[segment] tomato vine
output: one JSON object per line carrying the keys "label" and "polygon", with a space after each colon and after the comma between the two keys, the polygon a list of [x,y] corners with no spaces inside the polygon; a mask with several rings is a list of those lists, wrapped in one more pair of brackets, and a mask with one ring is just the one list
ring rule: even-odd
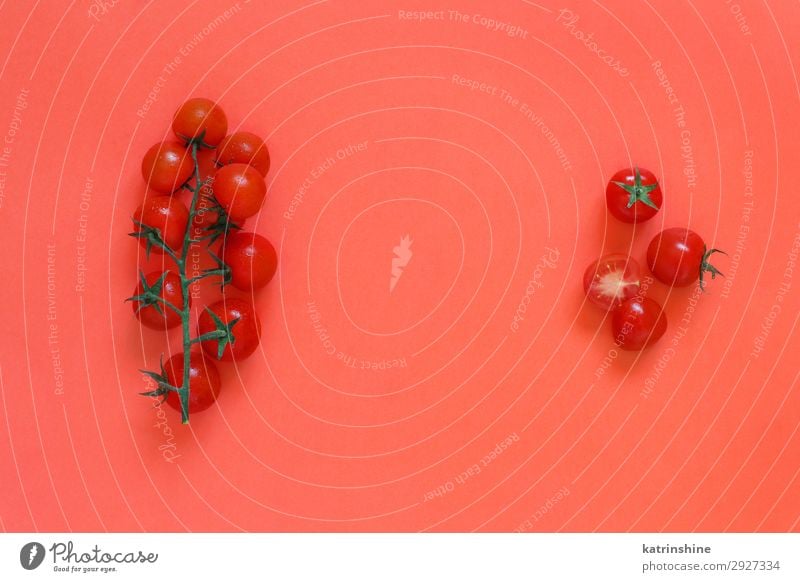
{"label": "tomato vine", "polygon": [[[241,233],[237,248],[248,241],[255,250],[249,247],[229,264],[209,247],[220,239],[223,255],[228,232],[241,229],[240,223],[260,210],[266,193],[263,174],[252,170],[251,162],[262,169],[269,164],[269,155],[262,141],[251,133],[235,133],[226,137],[227,119],[219,106],[206,99],[192,99],[181,105],[173,120],[173,131],[183,143],[155,144],[145,155],[142,168],[144,178],[156,194],[134,214],[134,232],[129,233],[143,244],[148,260],[152,252],[164,253],[175,264],[175,270],[146,274],[140,269],[138,287],[131,297],[136,315],[151,328],[161,320],[164,330],[180,323],[182,351],[165,364],[162,356],[158,370],[140,370],[157,385],[142,395],[160,397],[180,410],[182,423],[188,423],[193,406],[199,411],[215,400],[220,383],[218,372],[209,359],[233,360],[251,355],[260,337],[260,322],[251,305],[239,299],[228,298],[226,287],[236,273],[237,281],[250,281],[249,292],[268,283],[275,271],[276,257],[270,243],[256,233]],[[207,278],[219,278],[223,300],[206,307],[197,334],[192,334],[191,286]],[[220,153],[216,151],[213,174],[203,177],[198,154],[202,149],[214,149],[224,138],[229,151],[222,161]],[[190,249],[202,243],[215,266],[190,273]],[[208,225],[198,226],[195,219],[208,212],[216,216]],[[188,211],[176,194],[187,189],[191,195]],[[167,297],[176,295],[173,272],[177,275],[181,295],[179,303]],[[214,191],[216,187],[224,189],[226,202],[221,203]],[[244,320],[241,341],[237,344],[237,324]],[[239,187],[245,174],[251,188]],[[255,280],[247,271],[267,274]],[[192,394],[194,382],[204,393]],[[239,217],[236,224],[230,218],[232,211]],[[181,367],[179,381],[176,367]],[[192,162],[189,174],[187,159]],[[146,318],[141,314],[150,309]],[[224,176],[218,171],[225,167]]]}

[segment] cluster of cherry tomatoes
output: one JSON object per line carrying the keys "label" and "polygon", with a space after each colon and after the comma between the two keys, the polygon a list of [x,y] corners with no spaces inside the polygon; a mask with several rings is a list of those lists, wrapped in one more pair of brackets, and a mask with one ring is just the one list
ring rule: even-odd
{"label": "cluster of cherry tomatoes", "polygon": [[[185,423],[189,414],[206,409],[216,400],[221,386],[219,373],[213,361],[239,361],[252,354],[260,342],[261,324],[251,302],[227,293],[228,285],[250,294],[268,284],[277,270],[277,254],[271,243],[263,236],[241,230],[245,220],[259,212],[267,193],[265,178],[270,166],[270,155],[262,139],[248,131],[229,134],[226,114],[215,102],[202,98],[193,98],[184,103],[173,116],[172,128],[177,140],[154,144],[146,153],[142,162],[142,174],[149,188],[142,203],[133,214],[134,237],[138,238],[149,256],[151,252],[168,256],[175,266],[140,274],[140,280],[131,299],[134,312],[143,326],[162,331],[183,325],[183,351],[171,357],[158,372],[144,372],[157,383],[157,389],[145,394],[164,397],[168,404],[181,411]],[[217,277],[222,284],[222,299],[205,307],[197,319],[197,334],[192,338],[190,329],[191,301],[190,287],[206,277]],[[197,244],[206,250],[217,266],[195,273],[190,272],[189,249]],[[181,194],[185,191],[191,193],[188,206]]]}
{"label": "cluster of cherry tomatoes", "polygon": [[[614,340],[622,349],[636,351],[654,343],[663,336],[667,328],[667,320],[659,303],[645,296],[641,284],[643,271],[634,259],[622,254],[610,254],[589,265],[584,275],[584,289],[590,302],[612,312],[612,329]],[[708,249],[700,235],[686,228],[669,228],[656,235],[649,244],[646,258],[648,267],[658,281],[673,287],[685,287],[698,282],[702,291],[706,272],[713,278],[722,273],[708,262],[711,254],[723,251]],[[663,203],[663,195],[655,176],[646,169],[630,168],[616,173],[607,184],[606,201],[609,212],[616,218],[626,223],[640,223],[651,219],[657,214]]]}

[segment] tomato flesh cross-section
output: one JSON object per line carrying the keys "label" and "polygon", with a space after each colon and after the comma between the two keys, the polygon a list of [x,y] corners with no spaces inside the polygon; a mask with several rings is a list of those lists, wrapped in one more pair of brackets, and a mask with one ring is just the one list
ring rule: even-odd
{"label": "tomato flesh cross-section", "polygon": [[641,277],[641,268],[635,260],[623,254],[610,254],[602,257],[588,266],[584,275],[584,289],[589,300],[593,303],[607,310],[613,309],[629,298],[636,296],[640,289]]}

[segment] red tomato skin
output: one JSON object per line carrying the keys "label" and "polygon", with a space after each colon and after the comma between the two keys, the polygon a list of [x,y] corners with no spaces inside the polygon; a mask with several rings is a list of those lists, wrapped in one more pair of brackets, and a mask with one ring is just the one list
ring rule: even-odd
{"label": "red tomato skin", "polygon": [[227,133],[228,122],[225,112],[214,102],[205,98],[193,98],[186,101],[176,112],[173,119],[172,127],[173,131],[178,138],[187,142],[202,137],[202,143],[211,147],[215,147],[220,143]]}
{"label": "red tomato skin", "polygon": [[[630,194],[614,182],[621,182],[633,186],[635,182],[635,175],[634,168],[628,168],[618,172],[611,177],[606,189],[606,201],[609,212],[620,221],[628,223],[640,223],[652,219],[659,211],[637,200],[629,209],[628,206]],[[658,184],[657,179],[653,173],[646,169],[639,168],[642,185]],[[650,200],[660,209],[663,203],[663,194],[659,185],[649,193]]]}
{"label": "red tomato skin", "polygon": [[[173,328],[182,323],[180,315],[167,306],[160,304],[163,313],[159,313],[154,306],[149,305],[139,309],[140,302],[132,301],[132,307],[135,315],[145,327],[157,330],[164,330]],[[179,309],[183,308],[183,296],[180,278],[176,273],[169,271],[163,281],[160,295],[162,299],[169,301]],[[161,277],[162,272],[154,271],[145,275],[145,279],[149,287]],[[140,281],[133,293],[137,296],[143,292],[143,287]],[[188,301],[191,305],[191,296]]]}
{"label": "red tomato skin", "polygon": [[219,168],[216,172],[213,185],[214,197],[226,211],[231,220],[235,222],[241,222],[257,213],[260,209],[266,196],[266,185],[260,173],[248,164],[235,163]]}
{"label": "red tomato skin", "polygon": [[[193,414],[208,409],[216,400],[222,385],[219,373],[211,358],[205,357],[201,351],[192,351],[190,357],[189,402],[189,413]],[[180,388],[183,382],[184,364],[184,353],[180,353],[173,356],[166,362],[165,369],[167,380],[173,386]],[[181,411],[180,398],[177,392],[171,390],[167,396],[166,402],[174,409]]]}
{"label": "red tomato skin", "polygon": [[175,142],[165,142],[154,144],[145,154],[142,164],[142,172],[144,179],[148,186],[157,192],[164,194],[170,194],[178,189],[189,180],[194,170],[194,164],[188,151],[182,144]]}
{"label": "red tomato skin", "polygon": [[[602,257],[588,266],[584,274],[583,284],[587,299],[596,305],[607,310],[617,307],[624,301],[639,293],[641,280],[641,268],[635,260],[623,254],[610,254]],[[605,278],[610,278],[611,284],[616,281],[619,285],[615,297],[602,293]]]}
{"label": "red tomato skin", "polygon": [[615,342],[621,349],[629,351],[639,351],[658,341],[665,334],[667,327],[667,320],[660,305],[652,299],[635,297],[625,301],[612,312],[612,329]]}
{"label": "red tomato skin", "polygon": [[267,147],[261,138],[249,132],[237,132],[226,137],[220,144],[216,151],[217,163],[222,166],[234,163],[243,163],[252,166],[265,178],[272,162]]}
{"label": "red tomato skin", "polygon": [[[235,343],[226,345],[220,360],[229,362],[242,360],[250,356],[256,349],[260,341],[261,327],[260,321],[251,304],[240,299],[234,298],[225,298],[207,307],[212,311],[226,324],[239,317],[239,321],[232,327],[232,333],[235,339]],[[198,320],[199,335],[214,331],[216,327],[214,321],[207,311],[203,310]],[[218,343],[215,339],[201,342],[203,350],[214,359],[217,359]]]}
{"label": "red tomato skin", "polygon": [[243,291],[251,291],[262,288],[271,281],[277,271],[277,254],[272,244],[264,237],[255,233],[243,232],[235,232],[227,236],[222,244],[222,260],[231,268],[231,286]]}
{"label": "red tomato skin", "polygon": [[663,231],[654,237],[648,246],[647,255],[648,266],[657,280],[674,287],[683,287],[688,286],[698,281],[705,248],[704,240],[696,233],[686,228],[671,228]]}
{"label": "red tomato skin", "polygon": [[[135,211],[133,217],[136,221],[158,229],[165,243],[174,251],[179,252],[182,247],[189,216],[188,211],[183,203],[176,197],[165,195],[146,196],[145,201]],[[163,249],[153,245],[151,252],[163,255]],[[146,247],[146,239],[140,238],[140,243]],[[140,229],[137,224],[134,229],[138,232]]]}

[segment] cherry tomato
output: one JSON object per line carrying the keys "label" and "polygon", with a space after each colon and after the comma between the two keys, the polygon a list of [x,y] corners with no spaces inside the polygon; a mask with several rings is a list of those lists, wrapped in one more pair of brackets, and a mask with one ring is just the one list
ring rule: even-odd
{"label": "cherry tomato", "polygon": [[[171,308],[158,301],[148,301],[143,298],[139,300],[133,300],[132,304],[134,312],[143,325],[149,328],[162,330],[169,329],[181,324],[181,316]],[[145,283],[152,293],[164,300],[169,302],[179,309],[183,308],[183,295],[180,277],[171,271],[162,272],[154,271],[145,275]],[[145,291],[145,287],[140,280],[134,292],[134,297],[141,296]],[[160,279],[161,283],[154,288]]]}
{"label": "cherry tomato", "polygon": [[[141,223],[147,226],[157,229],[165,243],[174,251],[181,251],[189,216],[185,206],[177,197],[163,195],[147,196],[145,200],[134,213],[135,231],[140,232],[141,228],[137,223]],[[164,251],[159,247],[153,246],[152,251],[160,254]],[[139,238],[141,244],[146,247],[148,241],[144,238]]]}
{"label": "cherry tomato", "polygon": [[263,204],[266,194],[266,186],[263,178],[259,172],[249,165],[240,163],[235,163],[219,168],[215,174],[213,186],[214,197],[226,211],[232,221],[239,222],[256,214]]}
{"label": "cherry tomato", "polygon": [[[210,358],[205,357],[201,351],[192,351],[190,355],[189,390],[189,403],[188,407],[190,415],[208,408],[215,402],[221,387],[221,381],[218,370]],[[183,353],[179,353],[170,358],[166,363],[164,368],[168,382],[173,386],[182,387],[185,361]],[[177,410],[181,411],[180,397],[176,391],[169,391],[166,401],[169,405]]]}
{"label": "cherry tomato", "polygon": [[261,138],[249,132],[237,132],[226,137],[220,144],[216,152],[217,163],[221,165],[228,165],[232,163],[245,163],[255,168],[262,176],[266,176],[270,166],[270,156],[267,147]]}
{"label": "cherry tomato", "polygon": [[194,165],[191,155],[183,145],[175,142],[164,142],[153,145],[145,154],[142,164],[142,174],[149,187],[160,193],[169,194],[180,188],[192,176]]}
{"label": "cherry tomato", "polygon": [[637,262],[628,256],[620,254],[611,254],[603,257],[589,265],[584,275],[584,289],[589,300],[599,306],[608,310],[618,306],[624,301],[636,295],[639,291],[641,280],[641,269]]}
{"label": "cherry tomato", "polygon": [[[225,344],[223,354],[219,359],[225,361],[238,361],[250,356],[256,349],[260,339],[261,327],[259,319],[251,304],[240,299],[232,298],[225,298],[207,307],[198,318],[199,336],[217,330],[217,326],[209,311],[216,315],[224,325],[230,325],[231,321],[238,320],[230,328],[235,341]],[[213,339],[201,342],[205,352],[217,360],[219,340]]]}
{"label": "cherry tomato", "polygon": [[648,246],[647,255],[647,262],[650,269],[658,280],[668,285],[680,287],[688,286],[698,280],[702,290],[704,283],[704,274],[708,271],[713,279],[722,273],[707,261],[714,252],[725,253],[717,249],[708,250],[702,238],[696,232],[683,228],[671,228],[663,231],[654,237]]}
{"label": "cherry tomato", "polygon": [[634,297],[625,301],[612,312],[612,328],[615,341],[621,349],[631,351],[641,350],[657,341],[663,336],[667,328],[667,320],[660,305],[654,299]]}
{"label": "cherry tomato", "polygon": [[271,243],[264,237],[254,233],[242,232],[238,232],[227,235],[222,244],[222,259],[231,271],[231,283],[235,288],[245,291],[250,291],[264,287],[274,276],[277,269],[277,254]]}
{"label": "cherry tomato", "polygon": [[609,211],[616,218],[627,223],[637,223],[646,221],[652,218],[657,214],[663,203],[663,196],[657,180],[654,174],[648,170],[635,167],[622,170],[613,175],[608,184],[606,191],[606,200]]}
{"label": "cherry tomato", "polygon": [[226,135],[228,123],[227,118],[223,110],[211,100],[204,98],[192,98],[185,102],[175,113],[172,125],[173,131],[177,137],[188,143],[195,139],[204,146],[216,147]]}

